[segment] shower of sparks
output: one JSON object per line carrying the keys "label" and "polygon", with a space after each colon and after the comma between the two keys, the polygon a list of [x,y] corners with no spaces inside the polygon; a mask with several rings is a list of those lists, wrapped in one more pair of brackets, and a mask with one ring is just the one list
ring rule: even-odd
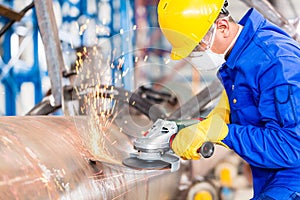
{"label": "shower of sparks", "polygon": [[[78,74],[78,83],[75,90],[82,103],[80,105],[80,112],[89,116],[89,130],[84,142],[93,155],[101,161],[113,164],[117,164],[120,168],[108,169],[104,169],[94,174],[91,178],[97,182],[98,187],[102,187],[109,191],[114,191],[118,195],[111,199],[117,199],[131,192],[134,188],[137,182],[147,182],[149,178],[159,175],[166,172],[153,172],[147,173],[143,171],[133,170],[126,170],[120,166],[121,161],[118,157],[117,153],[113,148],[118,145],[118,141],[112,136],[111,127],[118,113],[118,101],[115,88],[111,83],[122,82],[123,77],[127,75],[129,69],[122,71],[125,61],[125,57],[120,55],[120,49],[112,49],[108,56],[102,54],[101,50],[95,46],[90,49],[84,48],[82,52],[77,52],[76,70]],[[135,57],[135,63],[148,62],[149,54],[143,54],[142,57]],[[80,34],[87,29],[87,24],[79,26]],[[127,92],[125,95],[128,103],[130,97]],[[124,35],[124,30],[120,28],[120,35]],[[119,127],[119,132],[123,132],[123,128]],[[110,74],[115,70],[115,74]],[[132,27],[135,31],[136,26]],[[124,124],[128,123],[125,119]]]}
{"label": "shower of sparks", "polygon": [[[124,63],[124,57],[117,59],[118,62],[115,66],[110,57],[103,63],[104,57],[98,47],[92,47],[89,51],[85,47],[83,52],[77,53],[76,70],[78,74],[78,86],[74,89],[82,102],[80,106],[80,112],[89,116],[90,120],[89,129],[90,127],[89,136],[86,140],[87,145],[95,155],[103,157],[107,160],[114,161],[114,153],[108,148],[112,145],[116,144],[116,141],[110,137],[110,128],[116,116],[116,109],[118,102],[115,96],[116,92],[114,86],[110,85],[112,81],[111,69],[115,69],[121,70]],[[122,79],[121,75],[113,77],[118,81]]]}
{"label": "shower of sparks", "polygon": [[126,68],[125,72],[124,70],[122,76],[125,77],[129,71],[129,68]]}
{"label": "shower of sparks", "polygon": [[82,34],[86,31],[84,30],[87,30],[88,27],[90,22],[90,19],[87,19],[85,23],[84,23],[80,26],[79,27],[79,35],[84,35]]}
{"label": "shower of sparks", "polygon": [[166,64],[170,63],[170,59],[168,58],[169,59],[164,59],[164,63]]}
{"label": "shower of sparks", "polygon": [[144,62],[147,62],[148,58],[148,55],[145,55],[144,60]]}
{"label": "shower of sparks", "polygon": [[[118,58],[119,49],[113,49],[109,56],[103,55],[101,51],[96,45],[91,48],[84,46],[81,52],[76,52],[77,59],[75,63],[75,68],[78,75],[75,91],[79,99],[82,103],[79,108],[81,113],[89,116],[89,137],[84,138],[88,149],[96,155],[112,164],[120,164],[120,160],[117,160],[116,155],[118,152],[112,151],[112,147],[118,145],[118,141],[111,137],[110,129],[118,113],[118,103],[115,93],[115,87],[111,86],[114,78],[114,82],[122,81],[123,77],[128,74],[128,68],[121,74],[116,74],[113,78],[111,73],[112,69],[121,71],[125,61],[125,57]],[[31,179],[27,174],[25,164],[23,169],[25,173],[23,176],[16,176],[15,178],[7,177],[4,181],[0,181],[0,186],[9,184],[13,185],[19,182],[28,185],[34,182],[42,182],[48,191],[49,199],[59,199],[51,197],[51,191],[58,189],[61,193],[70,191],[73,186],[67,181],[66,172],[63,168],[56,169],[48,166],[40,161],[38,156],[28,147],[24,147],[21,152],[27,152],[23,159],[32,164],[30,173],[37,175],[35,179]],[[88,178],[95,180],[99,187],[102,187],[104,196],[110,191],[118,195],[109,199],[120,199],[128,193],[132,192],[138,183],[148,182],[150,178],[166,173],[162,171],[144,172],[146,171],[131,170],[124,168],[105,168]],[[82,36],[88,28],[91,21],[87,20],[82,24],[76,23],[78,34]],[[16,147],[13,146],[23,147],[15,141],[12,142],[8,137],[0,138],[0,141],[12,149]],[[97,27],[95,31],[98,33],[110,34],[109,30],[103,27]],[[135,62],[148,61],[149,55],[146,54],[141,57],[135,57]],[[124,30],[120,28],[119,34],[124,36]],[[107,18],[102,19],[103,24],[107,24]],[[126,92],[127,102],[129,102],[129,94]],[[164,59],[165,65],[171,61]],[[125,40],[130,42],[130,38],[126,36]],[[138,26],[134,25],[132,29],[136,30]],[[145,192],[148,188],[148,184],[145,184]],[[119,126],[119,131],[122,132],[123,128]],[[90,191],[82,190],[83,194]],[[114,62],[116,56],[118,62]],[[129,123],[125,119],[124,124]],[[4,173],[2,177],[8,176]],[[131,104],[135,105],[136,101]]]}

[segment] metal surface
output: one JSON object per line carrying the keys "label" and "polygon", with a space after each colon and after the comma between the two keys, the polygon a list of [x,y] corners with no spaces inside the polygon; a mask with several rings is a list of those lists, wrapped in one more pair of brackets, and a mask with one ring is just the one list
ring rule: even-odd
{"label": "metal surface", "polygon": [[28,10],[30,10],[34,6],[33,2],[31,3],[19,12],[15,12],[15,11],[8,8],[2,5],[0,5],[0,16],[4,16],[10,19],[8,23],[7,23],[1,28],[0,33],[0,38],[16,21],[20,21],[24,16]]}
{"label": "metal surface", "polygon": [[176,134],[178,132],[178,128],[175,121],[170,121],[159,119],[153,124],[153,125],[150,130],[145,133],[144,136],[145,137],[137,138],[134,142],[135,149],[143,151],[152,152],[165,152],[170,150],[170,146],[169,142],[172,135]]}
{"label": "metal surface", "polygon": [[54,106],[61,105],[62,99],[62,73],[64,66],[64,62],[63,60],[60,41],[58,35],[58,29],[56,24],[55,17],[53,10],[53,2],[50,0],[34,0],[34,2],[37,18],[39,28],[44,46],[46,57],[47,64],[47,68],[51,83],[51,88],[54,99]]}
{"label": "metal surface", "polygon": [[255,8],[260,12],[269,20],[283,29],[293,37],[296,41],[300,42],[300,37],[298,32],[297,34],[297,26],[294,24],[293,24],[284,16],[276,9],[273,6],[269,1],[265,0],[240,0],[249,6]]}
{"label": "metal surface", "polygon": [[0,16],[3,16],[11,20],[18,21],[23,17],[23,15],[15,11],[14,10],[7,7],[3,5],[0,5]]}
{"label": "metal surface", "polygon": [[123,159],[123,164],[126,166],[130,167],[130,168],[142,170],[142,169],[153,170],[169,169],[171,168],[171,164],[166,162],[162,160],[144,160],[140,159],[137,157],[131,157],[124,160]]}
{"label": "metal surface", "polygon": [[189,119],[195,117],[199,117],[200,113],[205,107],[209,103],[213,100],[218,98],[224,88],[221,85],[220,81],[217,79],[215,79],[196,95],[194,96],[171,114],[168,118],[170,120],[185,119]]}
{"label": "metal surface", "polygon": [[[170,173],[170,170],[159,170],[143,171],[130,169],[120,164],[121,160],[131,149],[131,140],[126,136],[119,132],[118,127],[111,124],[109,131],[106,131],[106,135],[95,134],[93,127],[89,124],[90,120],[85,117],[49,117],[43,116],[37,117],[27,116],[25,117],[0,117],[0,189],[1,199],[98,199],[134,199],[176,199],[177,189],[179,182],[181,172]],[[99,142],[104,139],[112,143]]]}

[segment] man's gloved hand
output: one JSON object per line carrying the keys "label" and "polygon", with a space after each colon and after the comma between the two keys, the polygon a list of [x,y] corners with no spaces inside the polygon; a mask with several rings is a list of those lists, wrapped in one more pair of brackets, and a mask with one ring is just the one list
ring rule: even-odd
{"label": "man's gloved hand", "polygon": [[221,141],[226,137],[228,133],[228,129],[227,125],[220,115],[213,115],[198,123],[184,128],[180,130],[174,139],[172,143],[172,148],[175,153],[179,156],[184,159],[200,159],[200,154],[197,152],[204,142],[209,141],[215,143],[220,144],[226,147],[228,147]]}
{"label": "man's gloved hand", "polygon": [[223,118],[226,124],[229,124],[230,122],[230,107],[227,94],[225,90],[224,89],[221,95],[220,99],[218,103],[215,107],[208,115],[206,118],[208,118],[212,116],[213,115],[217,114],[222,118]]}

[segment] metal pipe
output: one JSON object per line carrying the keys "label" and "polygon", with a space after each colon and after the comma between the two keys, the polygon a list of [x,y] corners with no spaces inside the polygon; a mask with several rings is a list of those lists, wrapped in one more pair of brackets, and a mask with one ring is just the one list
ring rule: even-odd
{"label": "metal pipe", "polygon": [[12,10],[2,5],[0,5],[0,16],[4,16],[9,18],[10,19],[8,23],[7,23],[1,28],[0,33],[0,38],[16,21],[20,21],[22,18],[26,13],[29,10],[34,6],[33,2],[31,3],[23,9],[19,13]]}
{"label": "metal pipe", "polygon": [[219,97],[222,92],[223,88],[219,80],[215,79],[206,87],[202,90],[195,96],[193,97],[189,100],[183,105],[172,113],[172,114],[167,118],[171,120],[178,119],[188,119],[201,116],[201,112],[208,103],[215,99]]}
{"label": "metal pipe", "polygon": [[295,1],[293,0],[288,0],[284,2],[283,2],[280,0],[273,0],[271,1],[269,0],[272,5],[281,13],[288,19],[294,19],[299,17],[298,13],[297,12],[297,5],[293,5],[295,4],[291,1]]}
{"label": "metal pipe", "polygon": [[300,37],[298,33],[297,32],[295,25],[294,25],[291,23],[277,10],[266,0],[240,0],[243,2],[248,5],[248,6],[253,7],[263,14],[266,18],[283,29],[289,34],[297,41],[300,42]]}
{"label": "metal pipe", "polygon": [[53,2],[50,0],[34,0],[34,3],[36,11],[38,24],[45,50],[47,64],[47,68],[49,75],[51,83],[52,93],[55,101],[53,106],[61,105],[62,100],[61,95],[62,97],[62,72],[64,67],[64,63],[59,39],[58,35],[58,31],[53,10]]}
{"label": "metal pipe", "polygon": [[[110,199],[142,199],[146,200],[157,199],[176,199],[177,192],[181,171],[172,173],[163,170],[159,171],[140,171],[127,168],[121,165],[121,159],[131,151],[132,146],[130,138],[120,132],[118,127],[112,124],[102,138],[99,134],[94,135],[93,127],[89,125],[90,120],[85,117],[32,116],[20,117],[0,117],[0,189],[1,199]],[[110,142],[102,143],[103,139]],[[92,135],[93,137],[85,138]]]}

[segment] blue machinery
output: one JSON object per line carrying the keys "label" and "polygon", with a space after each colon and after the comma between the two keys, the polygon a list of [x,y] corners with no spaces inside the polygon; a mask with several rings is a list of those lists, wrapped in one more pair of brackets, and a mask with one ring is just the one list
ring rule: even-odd
{"label": "blue machinery", "polygon": [[[38,103],[42,99],[45,92],[42,87],[42,80],[48,77],[50,72],[45,69],[43,61],[41,57],[42,52],[41,47],[42,42],[39,38],[38,24],[35,9],[31,10],[20,21],[15,23],[11,28],[6,31],[1,38],[1,43],[2,49],[0,63],[0,74],[1,82],[4,86],[5,100],[5,109],[0,115],[18,115],[16,107],[17,98],[21,90],[22,83],[31,82],[34,86],[34,104]],[[58,25],[63,52],[68,48],[76,48],[91,45],[94,41],[88,40],[91,38],[87,31],[80,34],[71,32],[71,28],[74,23],[80,24],[84,19],[94,23],[93,31],[97,28],[103,31],[94,31],[97,39],[102,40],[120,33],[120,29],[124,32],[121,47],[123,52],[130,52],[133,47],[133,40],[126,40],[125,37],[131,37],[130,32],[134,24],[134,1],[130,0],[126,1],[122,0],[117,1],[101,0],[55,0],[53,2],[56,18],[59,18],[61,13],[61,19],[55,20],[62,23]],[[131,77],[133,76],[133,59],[132,54],[128,53],[123,55],[125,61],[121,71],[127,71],[127,75],[122,78],[122,85],[127,89],[132,89],[133,85],[133,81]],[[1,0],[0,4],[12,9],[13,10],[21,10],[20,5],[15,1]],[[30,49],[33,61],[22,61],[21,54]],[[63,37],[67,38],[71,35],[79,36],[70,44],[64,43]],[[26,35],[19,35],[23,33],[18,33],[18,30],[29,24]],[[6,17],[0,16],[1,28],[9,21]],[[13,46],[15,40],[23,40],[23,45]],[[116,73],[116,69],[112,69],[112,77]],[[28,2],[24,1],[22,6],[25,7]],[[27,48],[25,40],[29,46],[32,45],[31,48]],[[112,78],[113,85],[116,79]],[[31,39],[31,44],[27,41]]]}

